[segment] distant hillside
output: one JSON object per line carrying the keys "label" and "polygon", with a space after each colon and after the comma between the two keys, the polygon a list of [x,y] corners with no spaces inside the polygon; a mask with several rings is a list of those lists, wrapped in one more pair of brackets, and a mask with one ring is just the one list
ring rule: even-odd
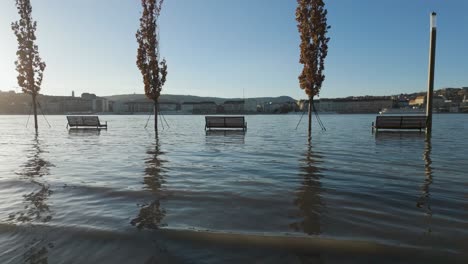
{"label": "distant hillside", "polygon": [[[160,102],[168,101],[173,102],[181,103],[186,102],[192,102],[213,101],[218,104],[222,104],[224,102],[228,100],[244,100],[241,98],[231,98],[209,97],[204,97],[188,95],[179,95],[163,94],[160,98]],[[277,97],[269,97],[247,98],[243,99],[248,102],[251,101],[256,101],[257,103],[270,102],[274,103],[279,102],[283,103],[286,102],[295,102],[296,100],[288,96],[281,96]],[[146,96],[143,94],[127,94],[125,95],[121,95],[103,96],[107,99],[113,101],[130,101],[145,100]]]}

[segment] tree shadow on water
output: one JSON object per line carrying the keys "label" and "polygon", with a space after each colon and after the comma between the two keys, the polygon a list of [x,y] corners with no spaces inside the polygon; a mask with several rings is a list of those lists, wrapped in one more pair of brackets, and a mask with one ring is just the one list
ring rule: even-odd
{"label": "tree shadow on water", "polygon": [[[299,175],[301,178],[300,186],[296,192],[296,196],[294,200],[294,204],[299,209],[297,214],[294,216],[297,220],[289,225],[291,229],[297,232],[302,232],[308,235],[317,235],[321,234],[321,216],[324,210],[325,205],[321,197],[321,184],[320,180],[324,169],[319,166],[322,161],[322,157],[318,152],[314,152],[309,140],[304,156],[298,161],[300,162]],[[323,263],[322,254],[317,252],[313,252],[309,253],[295,254],[301,263]]]}
{"label": "tree shadow on water", "polygon": [[26,249],[25,253],[23,255],[24,263],[31,264],[47,264],[49,263],[48,258],[48,254],[50,249],[54,247],[55,246],[51,243],[46,244],[46,241],[43,239],[39,240],[35,238],[28,243],[27,243],[25,247]]}
{"label": "tree shadow on water", "polygon": [[147,152],[148,157],[145,161],[146,166],[144,170],[145,175],[143,178],[143,183],[145,184],[145,188],[153,193],[156,199],[150,202],[138,205],[140,209],[138,216],[129,222],[139,229],[157,229],[161,226],[163,226],[162,221],[165,216],[166,212],[161,206],[161,188],[165,181],[164,178],[165,169],[163,165],[168,161],[161,159],[161,155],[165,154],[160,149],[159,140],[156,136],[155,142]]}
{"label": "tree shadow on water", "polygon": [[21,179],[28,181],[35,185],[35,189],[39,188],[40,189],[24,195],[24,210],[10,215],[8,220],[25,223],[35,221],[44,222],[48,222],[53,218],[47,201],[52,192],[48,183],[43,179],[49,175],[49,168],[54,166],[42,157],[44,152],[41,148],[38,134],[36,134],[33,141],[32,148],[27,155],[28,159],[22,167],[21,171],[17,173]]}
{"label": "tree shadow on water", "polygon": [[[44,179],[50,174],[49,169],[54,166],[43,157],[44,150],[42,149],[38,134],[36,133],[32,143],[32,147],[27,154],[27,161],[22,165],[20,171],[16,173],[21,179],[34,185],[35,190],[27,194],[23,195],[23,208],[17,212],[9,215],[9,222],[25,224],[30,223],[46,223],[52,220],[52,213],[47,202],[52,192],[49,185]],[[30,241],[25,244],[23,256],[24,263],[33,264],[48,264],[48,253],[50,249],[54,247],[53,243],[46,240],[46,235],[39,232],[38,239],[35,235]]]}
{"label": "tree shadow on water", "polygon": [[296,192],[296,198],[294,199],[294,203],[298,208],[300,212],[296,216],[300,218],[300,220],[291,224],[290,227],[295,231],[301,231],[309,235],[317,235],[321,233],[320,218],[322,212],[324,208],[324,204],[321,197],[321,184],[320,180],[323,169],[318,166],[321,162],[322,156],[312,150],[311,144],[309,141],[304,157],[300,159],[300,175],[302,179],[300,187]]}

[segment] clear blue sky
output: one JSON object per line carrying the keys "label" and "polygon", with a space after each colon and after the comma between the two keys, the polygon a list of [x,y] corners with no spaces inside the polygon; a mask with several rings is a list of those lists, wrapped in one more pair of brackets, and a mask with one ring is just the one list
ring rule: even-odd
{"label": "clear blue sky", "polygon": [[[299,88],[297,78],[302,66],[298,63],[299,53],[299,39],[295,18],[296,0],[165,0],[160,22],[161,55],[167,59],[169,70],[168,79],[162,93],[228,97],[242,97],[244,91],[246,97],[290,95],[295,98],[305,98],[304,92]],[[421,91],[427,88],[427,76],[429,29],[429,15],[432,10],[438,12],[438,34],[435,88],[468,86],[468,0],[328,0],[326,4],[331,38],[325,73],[326,77],[320,96],[325,98],[355,95],[382,95]],[[138,27],[141,6],[139,0],[32,0],[34,19],[38,21],[37,37],[41,55],[47,64],[42,90],[43,94],[60,95],[69,95],[73,89],[76,93],[91,92],[101,96],[105,95],[131,93],[143,93],[140,74],[135,64],[137,46],[134,35]],[[16,40],[9,24],[19,18],[13,0],[0,0],[0,90],[10,90],[17,86],[14,66],[16,47]]]}

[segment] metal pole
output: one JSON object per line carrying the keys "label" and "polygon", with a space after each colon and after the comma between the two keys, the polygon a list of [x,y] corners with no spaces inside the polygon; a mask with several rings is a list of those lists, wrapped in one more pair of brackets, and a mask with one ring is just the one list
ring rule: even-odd
{"label": "metal pole", "polygon": [[426,105],[426,133],[431,135],[432,129],[432,122],[433,102],[434,80],[435,55],[436,47],[436,24],[435,26],[436,13],[432,11],[431,18],[431,22],[430,43],[429,56],[428,87]]}
{"label": "metal pole", "polygon": [[312,107],[313,97],[309,97],[308,114],[308,138],[309,142],[311,140],[312,126]]}
{"label": "metal pole", "polygon": [[38,130],[38,125],[37,114],[36,95],[35,93],[32,94],[33,109],[34,119],[36,133]]}
{"label": "metal pole", "polygon": [[158,129],[158,104],[157,100],[158,99],[154,100],[154,128],[157,135]]}

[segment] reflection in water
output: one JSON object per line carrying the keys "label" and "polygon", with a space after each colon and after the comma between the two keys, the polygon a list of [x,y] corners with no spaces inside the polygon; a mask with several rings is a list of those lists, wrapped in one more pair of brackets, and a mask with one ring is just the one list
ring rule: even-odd
{"label": "reflection in water", "polygon": [[238,130],[207,130],[206,132],[206,136],[205,138],[207,143],[214,144],[221,144],[219,143],[228,144],[230,143],[235,144],[244,144],[245,142],[245,137],[246,131]]}
{"label": "reflection in water", "polygon": [[[425,164],[425,178],[424,182],[421,187],[422,194],[417,203],[417,208],[423,208],[426,214],[430,217],[432,216],[432,211],[430,205],[430,186],[433,181],[432,172],[432,168],[431,163],[432,165],[431,154],[432,148],[430,135],[428,134],[425,139],[425,145],[424,150],[423,157]],[[430,228],[429,231],[430,233]]]}
{"label": "reflection in water", "polygon": [[68,131],[69,135],[74,136],[85,136],[96,135],[100,135],[101,131],[101,129],[97,128],[70,128]]}
{"label": "reflection in water", "polygon": [[424,138],[425,133],[421,133],[418,131],[380,131],[377,133],[375,133],[375,138],[377,142],[388,140],[391,140],[393,145],[394,144],[396,139],[406,139],[404,140],[412,139],[416,139],[416,140]]}
{"label": "reflection in water", "polygon": [[161,208],[160,199],[161,194],[160,194],[162,185],[164,182],[163,174],[165,170],[162,165],[167,161],[160,159],[160,155],[165,154],[160,151],[159,139],[156,136],[156,141],[154,145],[147,153],[149,157],[145,162],[146,164],[144,180],[145,188],[148,189],[156,195],[156,199],[150,203],[139,205],[141,208],[138,216],[131,221],[131,224],[139,228],[156,229],[162,225],[161,223],[165,215],[165,210]]}
{"label": "reflection in water", "polygon": [[[416,145],[421,146],[423,138],[424,140],[424,147],[423,156],[425,172],[425,178],[423,183],[421,186],[421,194],[416,204],[417,207],[422,209],[427,216],[431,219],[432,215],[432,210],[430,204],[430,186],[433,182],[432,171],[432,166],[431,153],[432,149],[431,140],[431,135],[423,133],[417,133],[413,131],[408,132],[404,132],[400,131],[396,132],[385,131],[385,133],[380,132],[376,134],[376,143],[379,143],[389,145],[393,147],[397,145],[397,144],[401,147],[407,148],[409,147],[408,143],[412,141],[416,142]],[[428,232],[430,233],[432,229],[428,228]]]}
{"label": "reflection in water", "polygon": [[25,253],[24,257],[25,263],[32,264],[47,264],[48,262],[48,256],[47,258],[48,251],[46,247],[42,247],[39,251],[33,251],[37,249],[33,248],[31,248]]}
{"label": "reflection in water", "polygon": [[9,219],[11,221],[27,222],[36,221],[47,222],[51,220],[52,216],[47,201],[52,192],[49,185],[43,180],[43,176],[49,175],[49,168],[53,165],[42,158],[43,151],[40,146],[38,136],[36,133],[33,143],[33,148],[30,155],[28,155],[28,161],[23,166],[23,170],[18,173],[21,177],[27,180],[31,183],[39,187],[39,190],[30,193],[23,196],[25,204],[23,211],[14,214],[10,214]]}
{"label": "reflection in water", "polygon": [[296,231],[302,231],[310,235],[319,234],[321,233],[320,220],[320,216],[324,205],[321,199],[320,189],[321,187],[320,178],[322,169],[316,165],[320,162],[321,156],[316,154],[312,151],[312,147],[309,140],[307,152],[306,150],[305,159],[301,160],[301,168],[302,184],[297,192],[297,196],[293,203],[300,209],[301,221],[291,224],[290,227]]}
{"label": "reflection in water", "polygon": [[[21,167],[23,167],[22,171],[18,173],[22,178],[37,186],[40,190],[24,195],[24,210],[9,215],[9,221],[14,221],[24,223],[28,223],[36,221],[44,222],[48,222],[53,218],[47,201],[52,192],[49,185],[44,180],[44,176],[49,175],[49,168],[54,165],[43,159],[42,154],[44,152],[41,148],[37,132],[33,141],[33,147],[30,153],[29,153],[27,162]],[[54,247],[52,243],[45,245],[46,241],[44,237],[41,239],[34,238],[25,245],[25,251],[23,255],[24,263],[35,264],[48,264],[48,249]]]}
{"label": "reflection in water", "polygon": [[45,240],[40,240],[34,239],[25,246],[29,249],[23,254],[24,263],[31,264],[48,264],[48,255],[49,249],[53,248],[54,247],[52,243],[45,245]]}

